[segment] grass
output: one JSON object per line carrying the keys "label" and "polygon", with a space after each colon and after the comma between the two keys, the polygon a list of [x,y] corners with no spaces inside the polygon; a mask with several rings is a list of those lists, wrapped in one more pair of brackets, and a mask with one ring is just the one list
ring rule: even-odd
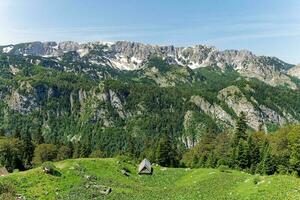
{"label": "grass", "polygon": [[[259,177],[236,171],[228,170],[223,172],[217,169],[179,169],[155,167],[153,176],[144,175],[142,176],[136,174],[136,166],[132,164],[120,162],[116,159],[86,159],[68,160],[55,163],[60,172],[60,176],[55,176],[43,173],[42,170],[38,168],[24,172],[15,173],[5,177],[0,177],[0,183],[11,183],[15,188],[17,194],[20,194],[28,200],[50,200],[59,199],[63,200],[106,199],[120,199],[124,200],[129,199],[164,199],[181,200],[188,199],[223,200],[257,199],[261,200],[274,199],[300,199],[300,179],[290,176],[261,176]],[[123,175],[120,170],[125,167],[131,172],[129,177]],[[109,187],[113,189],[109,195],[100,194],[102,190]],[[97,188],[92,186],[97,184]]]}

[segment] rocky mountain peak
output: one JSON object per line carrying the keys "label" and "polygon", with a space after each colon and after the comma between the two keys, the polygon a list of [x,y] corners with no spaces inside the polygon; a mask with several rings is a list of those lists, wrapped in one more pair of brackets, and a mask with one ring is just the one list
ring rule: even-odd
{"label": "rocky mountain peak", "polygon": [[212,46],[201,45],[197,45],[189,47],[176,47],[172,45],[159,46],[127,41],[119,41],[111,43],[98,41],[100,42],[79,43],[71,41],[60,42],[62,43],[50,42],[35,42],[4,46],[0,47],[0,53],[26,56],[30,55],[44,57],[52,57],[60,59],[67,53],[72,52],[78,53],[73,60],[82,61],[91,65],[97,65],[103,67],[109,67],[121,70],[138,70],[144,67],[150,57],[155,56],[163,58],[170,64],[185,66],[194,69],[204,67],[217,67],[224,71],[228,68],[232,68],[245,77],[256,78],[274,86],[283,84],[295,89],[297,87],[291,81],[289,76],[294,76],[299,78],[298,69],[299,68],[284,62],[274,57],[258,56],[247,50],[227,50],[221,51]]}

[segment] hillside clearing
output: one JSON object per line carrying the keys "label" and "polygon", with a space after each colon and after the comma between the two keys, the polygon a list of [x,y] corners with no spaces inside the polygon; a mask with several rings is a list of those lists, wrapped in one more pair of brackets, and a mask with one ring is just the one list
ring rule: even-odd
{"label": "hillside clearing", "polygon": [[[61,174],[60,176],[55,176],[44,174],[40,168],[12,174],[6,177],[0,177],[0,183],[6,183],[11,182],[16,188],[16,192],[30,200],[37,200],[70,199],[74,200],[91,199],[174,199],[231,199],[276,199],[280,200],[285,199],[300,199],[300,179],[289,176],[260,176],[258,177],[241,172],[235,171],[231,171],[222,172],[216,169],[182,169],[166,168],[154,167],[154,173],[152,176],[146,175],[142,176],[138,175],[136,165],[128,163],[120,162],[116,159],[79,159],[75,160],[68,160],[55,163]],[[112,192],[108,195],[104,195],[100,193],[103,188],[112,188]],[[130,170],[130,176],[125,176],[119,171],[123,168]],[[257,184],[254,183],[254,177],[258,179]]]}

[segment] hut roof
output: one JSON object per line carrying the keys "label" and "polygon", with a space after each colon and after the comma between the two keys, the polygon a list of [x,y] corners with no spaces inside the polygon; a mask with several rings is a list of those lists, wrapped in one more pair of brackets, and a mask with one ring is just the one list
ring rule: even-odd
{"label": "hut roof", "polygon": [[140,164],[138,169],[138,173],[141,174],[150,174],[152,173],[152,169],[150,161],[146,159],[144,159]]}
{"label": "hut roof", "polygon": [[9,174],[9,173],[5,167],[0,167],[0,176],[4,176]]}

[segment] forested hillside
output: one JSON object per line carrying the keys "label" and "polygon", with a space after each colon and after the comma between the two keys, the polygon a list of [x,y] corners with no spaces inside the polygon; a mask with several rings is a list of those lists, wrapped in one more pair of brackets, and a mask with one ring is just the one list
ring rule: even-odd
{"label": "forested hillside", "polygon": [[[105,59],[107,55],[107,45],[99,45],[90,49],[88,54],[82,56],[75,51],[64,52],[58,57],[35,54],[28,50],[27,43],[13,47],[17,51],[5,52],[0,55],[0,116],[1,150],[0,163],[11,172],[16,169],[23,170],[48,161],[87,157],[111,157],[121,154],[136,158],[146,157],[164,166],[216,167],[224,165],[234,168],[245,169],[253,173],[300,172],[295,168],[298,157],[294,145],[299,140],[291,138],[280,138],[289,152],[271,163],[272,169],[266,167],[269,157],[275,158],[277,150],[277,134],[273,142],[272,134],[280,127],[287,126],[286,136],[298,128],[287,125],[299,123],[300,117],[300,104],[299,79],[288,75],[283,71],[294,67],[274,58],[259,57],[243,52],[235,52],[234,56],[246,56],[246,61],[241,63],[219,60],[215,64],[212,59],[206,67],[194,68],[174,62],[163,55],[152,55],[142,63],[142,67],[132,71],[121,70],[105,64],[115,61],[110,58]],[[265,64],[265,69],[271,70],[266,79],[259,77],[246,76],[235,67],[248,66],[249,62],[259,63],[258,68]],[[276,84],[268,80],[270,75],[277,80]],[[255,160],[248,163],[248,156]],[[224,57],[229,52],[220,52]],[[222,68],[219,62],[226,63]],[[21,54],[23,50],[27,55]]]}

